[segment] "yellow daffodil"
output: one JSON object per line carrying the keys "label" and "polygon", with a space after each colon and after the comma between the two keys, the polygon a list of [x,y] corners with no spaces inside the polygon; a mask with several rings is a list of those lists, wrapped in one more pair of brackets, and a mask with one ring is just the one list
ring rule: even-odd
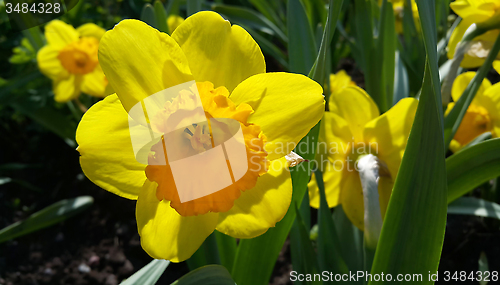
{"label": "yellow daffodil", "polygon": [[[364,207],[362,186],[357,169],[357,161],[368,153],[376,156],[380,162],[379,199],[382,216],[384,216],[395,178],[398,172],[418,103],[416,99],[412,98],[403,99],[381,116],[377,106],[368,94],[362,88],[349,86],[335,92],[330,96],[329,105],[329,112],[325,112],[321,125],[318,147],[318,154],[316,158],[323,173],[326,197],[329,207],[334,207],[341,203],[346,214],[353,224],[362,230],[364,226]],[[319,193],[314,175],[309,184],[310,205],[315,208],[319,208]]]}
{"label": "yellow daffodil", "polygon": [[330,91],[331,93],[339,91],[344,88],[350,86],[356,86],[355,82],[353,82],[351,78],[345,71],[346,70],[341,70],[334,74],[330,74]]}
{"label": "yellow daffodil", "polygon": [[[491,132],[493,137],[497,137],[500,132],[500,83],[492,85],[488,79],[484,79],[478,91],[466,112],[458,129],[449,147],[454,153],[470,142],[479,135],[486,132]],[[458,100],[468,85],[475,75],[475,72],[467,72],[458,76],[453,83],[452,92],[452,97],[455,102]],[[446,114],[450,112],[455,103],[448,103]]]}
{"label": "yellow daffodil", "polygon": [[[396,32],[399,34],[403,34],[403,25],[404,7],[406,0],[390,0],[388,1],[392,3],[395,17]],[[419,28],[419,18],[418,9],[415,0],[411,0],[411,7],[413,15],[413,18],[415,22],[417,28]],[[382,5],[383,0],[379,0],[379,5]]]}
{"label": "yellow daffodil", "polygon": [[[456,0],[450,4],[450,6],[456,14],[463,18],[452,34],[448,46],[448,58],[453,58],[458,44],[462,39],[468,28],[473,24],[483,23],[494,18],[500,18],[500,0]],[[470,48],[466,52],[460,66],[466,68],[472,68],[481,66],[492,47],[499,34],[499,30],[491,30],[474,39]]]}
{"label": "yellow daffodil", "polygon": [[182,16],[174,15],[170,15],[167,19],[167,23],[170,33],[173,33],[178,26],[184,22],[184,18],[180,17]]}
{"label": "yellow daffodil", "polygon": [[40,71],[53,81],[53,89],[55,96],[55,100],[59,102],[65,102],[77,98],[81,92],[98,97],[103,97],[108,94],[112,93],[108,87],[108,83],[98,61],[98,48],[100,39],[104,35],[105,30],[94,24],[90,23],[82,25],[76,29],[73,27],[59,20],[54,20],[45,26],[45,35],[48,44],[38,51],[37,60]]}
{"label": "yellow daffodil", "polygon": [[[99,49],[99,60],[108,79],[116,93],[91,107],[83,117],[76,132],[81,166],[87,177],[102,188],[126,198],[137,199],[136,216],[143,249],[152,257],[179,262],[188,259],[215,229],[225,234],[238,238],[252,238],[262,234],[283,218],[290,204],[292,187],[285,157],[321,118],[324,110],[324,100],[321,86],[303,75],[284,73],[266,73],[264,57],[258,45],[244,29],[225,20],[215,12],[198,12],[187,19],[169,36],[137,20],[124,20],[103,36]],[[249,171],[239,180],[218,192],[187,202],[181,202],[173,179],[171,166],[154,163],[163,158],[157,154],[161,152],[161,144],[152,145],[147,166],[138,162],[134,153],[129,130],[129,116],[131,108],[157,92],[195,79],[206,116],[212,118],[231,118],[238,121],[244,135],[248,161],[241,162],[260,166],[259,171]],[[189,139],[191,144],[186,151],[199,152],[210,141],[210,135],[197,127],[186,129],[183,139]],[[166,103],[162,116],[175,116],[177,111],[183,111],[182,99],[193,94],[184,89],[174,101]],[[204,174],[191,172],[190,177],[196,178]]]}

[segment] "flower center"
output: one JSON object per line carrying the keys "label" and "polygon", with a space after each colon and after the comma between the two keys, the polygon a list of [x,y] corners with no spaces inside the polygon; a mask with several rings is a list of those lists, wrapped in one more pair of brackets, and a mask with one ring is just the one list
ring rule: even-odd
{"label": "flower center", "polygon": [[78,74],[83,75],[92,72],[98,64],[98,46],[99,42],[96,38],[92,37],[83,37],[79,39],[79,40],[69,44],[62,49],[59,53],[58,58],[65,69],[69,72],[73,74]]}
{"label": "flower center", "polygon": [[474,138],[483,133],[492,130],[492,125],[490,117],[487,110],[483,107],[471,103],[455,135],[454,139],[459,142],[462,146],[468,143],[474,139]]}
{"label": "flower center", "polygon": [[[193,102],[196,93],[188,90],[181,91],[178,97],[166,103],[163,109],[151,119],[151,125],[154,130],[165,134],[161,141],[152,146],[148,165],[145,171],[148,179],[157,183],[156,195],[159,200],[170,201],[170,206],[183,216],[190,216],[204,214],[210,212],[224,212],[230,210],[242,192],[254,187],[259,177],[267,172],[268,167],[267,152],[263,149],[267,139],[258,126],[247,122],[248,116],[254,111],[249,105],[244,103],[237,106],[228,98],[229,94],[228,90],[224,87],[213,88],[213,84],[209,82],[197,83],[198,92],[208,121],[196,124],[191,124],[176,131],[167,129],[167,122],[181,122],[184,117],[195,109]],[[225,175],[229,170],[232,182],[229,186],[207,195],[188,201],[181,201],[178,186],[182,184],[174,179],[173,166],[179,157],[192,157],[197,156],[197,163],[212,167],[215,174],[209,174],[194,171],[186,175],[187,179],[202,181],[198,184],[192,183],[192,188],[201,187]],[[226,139],[232,137],[235,124],[241,131],[242,144],[246,153],[244,161],[236,161],[227,156],[230,147],[225,143]],[[209,151],[221,145],[226,145],[224,151],[227,167],[221,167],[215,166],[213,157],[209,155]],[[179,150],[174,153],[165,150],[165,144],[175,144]],[[236,175],[236,169],[246,169],[244,174]],[[220,141],[220,137],[225,137],[224,141]],[[197,189],[188,189],[188,191],[197,191]]]}

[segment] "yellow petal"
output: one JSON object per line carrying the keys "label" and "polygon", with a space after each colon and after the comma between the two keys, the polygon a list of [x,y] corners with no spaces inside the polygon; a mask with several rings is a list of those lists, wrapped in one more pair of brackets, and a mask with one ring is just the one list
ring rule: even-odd
{"label": "yellow petal", "polygon": [[401,100],[394,106],[384,114],[366,124],[364,135],[365,141],[376,148],[377,155],[379,159],[386,163],[393,179],[395,179],[397,174],[408,138],[415,116],[418,100],[411,98],[406,98]]}
{"label": "yellow petal", "polygon": [[66,78],[70,75],[69,74],[66,69],[65,70],[58,58],[59,53],[59,49],[55,48],[55,46],[47,45],[41,48],[37,54],[37,60],[38,66],[41,72],[52,80],[56,80]]}
{"label": "yellow petal", "polygon": [[107,86],[108,85],[103,72],[99,65],[90,73],[83,75],[82,92],[83,92],[89,95],[97,97],[105,97],[106,93],[105,91]]}
{"label": "yellow petal", "polygon": [[[478,23],[486,20],[494,14],[494,11],[490,10],[490,11],[478,8],[476,3],[474,3],[475,0],[471,1],[465,0],[457,0],[449,4],[450,6],[456,14],[465,19],[470,20],[476,23]],[[479,2],[481,1],[476,1]]]}
{"label": "yellow petal", "polygon": [[333,93],[330,97],[329,104],[330,112],[337,114],[347,122],[355,141],[359,142],[363,140],[363,129],[366,123],[375,118],[380,114],[377,106],[370,96],[361,88],[353,86],[345,88],[338,92]]}
{"label": "yellow petal", "polygon": [[350,144],[353,142],[353,136],[349,127],[349,124],[343,118],[336,114],[331,112],[325,112],[320,127],[320,132],[317,152],[318,156],[323,154],[327,156],[331,162],[340,161],[344,160]]}
{"label": "yellow petal", "polygon": [[287,73],[266,73],[253,76],[242,82],[230,95],[230,99],[236,104],[247,103],[256,111],[251,114],[248,121],[260,126],[267,139],[266,150],[269,154],[268,159],[273,160],[287,155],[296,145],[322,117],[324,110],[324,99],[321,86],[312,80],[303,75]]}
{"label": "yellow petal", "polygon": [[107,31],[93,23],[86,23],[86,24],[79,26],[76,30],[79,34],[81,36],[89,37],[93,37],[98,39],[100,40],[105,33]]}
{"label": "yellow petal", "polygon": [[[328,161],[327,163],[323,164],[321,169],[323,176],[326,197],[329,208],[332,208],[336,206],[340,203],[340,190],[342,178],[342,168],[343,166],[342,161],[338,161],[334,164]],[[313,174],[310,181],[308,185],[310,204],[311,207],[318,209],[320,205],[320,196],[319,189],[317,186],[316,178],[314,174]]]}
{"label": "yellow petal", "polygon": [[173,262],[180,262],[189,258],[200,247],[203,242],[213,231],[217,223],[218,217],[218,213],[210,213],[202,215],[185,217],[178,214],[169,204],[170,202],[164,200],[159,201],[156,196],[156,191],[157,183],[146,180],[143,187],[140,192],[136,207],[136,214],[138,230],[141,237],[141,244],[144,250],[152,257],[156,259],[167,259]]}
{"label": "yellow petal", "polygon": [[[466,72],[461,74],[457,77],[453,83],[452,88],[452,97],[455,102],[458,101],[461,96],[474,76],[475,76],[476,72]],[[484,92],[487,88],[491,87],[491,82],[487,79],[485,78],[475,96],[475,99],[482,96]]]}
{"label": "yellow petal", "polygon": [[341,189],[340,198],[343,209],[347,216],[354,225],[363,231],[364,225],[364,211],[363,192],[361,183],[360,178],[358,172],[354,171],[350,171],[344,170],[341,175],[342,175],[341,183],[340,185]]}
{"label": "yellow petal", "polygon": [[344,71],[346,70],[341,70],[334,74],[330,74],[330,89],[331,93],[336,92],[346,87],[350,86],[354,86],[356,85],[352,80],[350,76]]}
{"label": "yellow petal", "polygon": [[255,187],[242,193],[240,197],[235,202],[233,208],[227,212],[219,213],[219,222],[216,229],[225,234],[238,238],[252,238],[260,235],[264,233],[282,219],[286,213],[290,204],[292,195],[292,187],[290,173],[287,166],[285,157],[280,159],[272,161],[268,172],[259,178]]}
{"label": "yellow petal", "polygon": [[53,46],[54,48],[61,49],[65,47],[68,44],[78,40],[79,36],[78,32],[74,28],[74,27],[59,20],[54,20],[50,22],[45,26],[45,36],[49,45]]}
{"label": "yellow petal", "polygon": [[493,126],[493,137],[500,137],[500,83],[496,83],[486,90],[485,91],[483,98],[484,103],[480,102],[481,106],[487,109]]}
{"label": "yellow petal", "polygon": [[109,96],[92,106],[84,115],[77,129],[76,135],[76,139],[79,146],[77,150],[81,153],[80,162],[83,171],[90,180],[102,188],[120,196],[131,199],[137,199],[144,180],[146,180],[145,169],[146,165],[141,164],[136,160],[134,155],[130,137],[128,115],[121,104],[116,94]]}
{"label": "yellow petal", "polygon": [[54,99],[58,102],[66,102],[72,100],[76,98],[80,95],[82,80],[82,76],[78,75],[71,75],[66,78],[53,81],[53,90],[55,95]]}
{"label": "yellow petal", "polygon": [[229,22],[225,20],[218,14],[214,12],[205,11],[196,13],[185,20],[172,34],[172,38],[175,39],[185,54],[189,62],[189,66],[197,82],[206,81],[212,82],[216,88],[224,85],[230,92],[241,82],[252,75],[265,72],[265,61],[262,53],[258,45],[248,33],[242,27],[235,25],[231,26]]}
{"label": "yellow petal", "polygon": [[99,62],[110,84],[120,99],[127,112],[136,104],[145,98],[157,92],[173,86],[193,80],[188,67],[187,60],[182,51],[174,40],[166,34],[162,33],[142,22],[137,20],[123,20],[104,35],[100,42],[99,49]]}

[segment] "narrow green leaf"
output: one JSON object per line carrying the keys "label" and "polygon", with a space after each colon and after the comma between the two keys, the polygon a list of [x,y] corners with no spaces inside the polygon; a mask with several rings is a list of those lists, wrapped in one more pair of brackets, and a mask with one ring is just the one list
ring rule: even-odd
{"label": "narrow green leaf", "polygon": [[337,21],[338,21],[341,8],[342,8],[343,0],[329,0],[329,8],[328,15],[323,33],[322,39],[319,51],[316,59],[311,71],[309,73],[309,77],[321,84],[325,81],[326,58],[328,50],[334,34]]}
{"label": "narrow green leaf", "polygon": [[37,51],[43,47],[45,43],[45,41],[43,37],[39,27],[37,26],[30,28],[22,31],[23,35],[28,39],[32,47]]}
{"label": "narrow green leaf", "polygon": [[274,9],[267,0],[250,0],[250,4],[251,2],[257,10],[268,19],[278,26],[283,33],[286,29],[285,25]]}
{"label": "narrow green leaf", "polygon": [[37,70],[30,72],[18,75],[17,77],[9,80],[6,84],[1,86],[0,91],[0,104],[4,105],[7,104],[15,99],[15,96],[12,95],[12,91],[19,88],[24,86],[30,82],[36,80],[43,75]]}
{"label": "narrow green leaf", "polygon": [[448,203],[452,202],[485,182],[500,176],[500,147],[500,139],[491,139],[467,148],[453,155],[446,159],[446,163],[448,184]]}
{"label": "narrow green leaf", "polygon": [[314,34],[309,22],[304,6],[300,0],[288,0],[287,18],[292,20],[287,21],[288,36],[289,66],[291,72],[307,75],[313,66],[317,56],[317,52]]}
{"label": "narrow green leaf", "polygon": [[500,207],[497,203],[491,202],[485,200],[472,197],[461,197],[448,205],[448,214],[452,214],[469,215],[485,217],[494,218],[500,220]]}
{"label": "narrow green leaf", "polygon": [[89,196],[81,196],[76,198],[61,200],[33,214],[25,220],[12,224],[0,230],[0,243],[4,242],[53,225],[63,221],[89,208],[93,203],[93,198]]}
{"label": "narrow green leaf", "polygon": [[220,5],[214,4],[211,9],[216,12],[220,13],[224,15],[232,22],[238,24],[242,24],[251,28],[268,34],[275,35],[283,42],[287,42],[288,40],[287,36],[272,22],[262,15],[252,10],[245,8],[236,6]]}
{"label": "narrow green leaf", "polygon": [[[310,240],[309,235],[309,231],[307,230],[296,204],[294,205],[297,216],[290,233],[290,247],[296,249],[292,251],[292,265],[295,271],[300,272],[311,274],[319,274],[320,272],[319,267],[317,263],[317,259],[316,254]],[[304,282],[297,280],[294,284],[323,284],[319,281],[313,282]]]}
{"label": "narrow green leaf", "polygon": [[227,268],[228,271],[232,271],[232,269],[236,252],[236,239],[232,237],[219,232],[215,230],[215,235],[218,249],[220,258],[221,265]]}
{"label": "narrow green leaf", "polygon": [[396,51],[395,65],[394,88],[393,94],[392,105],[394,105],[400,100],[404,98],[409,97],[410,92],[409,85],[409,80],[407,71],[405,66],[401,58],[399,51]]}
{"label": "narrow green leaf", "polygon": [[157,24],[159,31],[169,34],[170,34],[170,32],[167,23],[167,15],[164,7],[161,1],[157,0],[156,0],[154,4],[155,18],[156,18]]}
{"label": "narrow green leaf", "polygon": [[[439,96],[433,87],[431,79],[430,67],[427,66],[420,98],[415,118],[389,203],[377,248],[371,274],[390,274],[394,275],[407,273],[427,275],[429,271],[437,272],[443,242],[446,223],[446,196],[447,190],[444,146],[442,128],[436,101]],[[419,284],[432,284],[433,282],[424,278]],[[375,282],[379,284],[389,284],[392,282]]]}
{"label": "narrow green leaf", "polygon": [[321,271],[330,271],[336,274],[344,274],[348,273],[348,269],[340,253],[340,247],[341,247],[333,220],[326,198],[323,177],[321,171],[317,170],[316,169],[315,174],[316,181],[319,189],[320,197],[320,207],[318,213],[318,236],[317,241],[318,259],[318,263]]}
{"label": "narrow green leaf", "polygon": [[34,102],[30,97],[25,98],[20,98],[10,103],[11,107],[29,117],[38,123],[59,136],[64,139],[66,143],[72,147],[76,147],[75,136],[76,124],[70,120],[58,110],[51,106],[40,106]]}
{"label": "narrow green leaf", "polygon": [[381,62],[380,66],[381,68],[381,96],[379,106],[382,112],[387,111],[391,106],[394,94],[395,66],[396,38],[395,20],[393,8],[392,4],[386,0],[384,0],[381,8],[382,12],[380,21],[379,34],[377,41],[377,57]]}
{"label": "narrow green leaf", "polygon": [[147,3],[148,4],[145,4],[142,10],[140,18],[143,22],[145,22],[149,25],[153,27],[158,29],[158,25],[155,13],[155,9],[154,8],[151,4]]}
{"label": "narrow green leaf", "polygon": [[468,148],[469,147],[476,145],[484,141],[488,140],[492,138],[492,134],[491,132],[487,132],[478,136],[471,141],[467,144],[461,149],[458,152]]}
{"label": "narrow green leaf", "polygon": [[445,120],[444,128],[445,140],[445,146],[448,147],[460,125],[461,122],[470,104],[475,96],[488,72],[491,69],[492,63],[496,58],[500,50],[500,35],[496,40],[485,61],[469,84],[460,98],[455,104],[453,108],[447,116]]}
{"label": "narrow green leaf", "polygon": [[[363,232],[351,223],[343,210],[342,205],[338,205],[334,210],[333,219],[339,239],[340,251],[342,258],[351,272],[362,271],[364,270],[363,265]],[[363,284],[360,279],[357,284]]]}
{"label": "narrow green leaf", "polygon": [[213,233],[207,237],[207,238],[194,254],[186,261],[190,270],[193,270],[200,267],[211,264],[221,264],[215,233]]}
{"label": "narrow green leaf", "polygon": [[194,14],[199,11],[201,11],[203,0],[187,0],[187,15],[188,17]]}
{"label": "narrow green leaf", "polygon": [[223,266],[217,265],[208,265],[197,269],[190,272],[171,284],[172,285],[201,285],[199,284],[208,285],[235,285],[235,281],[231,277],[230,273]]}
{"label": "narrow green leaf", "polygon": [[152,285],[156,284],[156,283],[170,263],[171,262],[167,260],[163,260],[155,259],[149,263],[131,276],[124,281],[119,284],[122,285]]}

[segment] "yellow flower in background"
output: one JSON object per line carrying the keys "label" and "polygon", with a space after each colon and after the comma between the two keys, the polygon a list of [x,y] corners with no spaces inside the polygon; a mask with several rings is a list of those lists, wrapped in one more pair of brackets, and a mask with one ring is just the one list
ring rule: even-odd
{"label": "yellow flower in background", "polygon": [[333,93],[339,91],[344,88],[350,86],[356,86],[355,82],[353,82],[351,78],[345,71],[346,70],[340,70],[335,74],[330,74],[330,92]]}
{"label": "yellow flower in background", "polygon": [[[199,12],[188,18],[169,36],[137,20],[124,20],[103,36],[99,49],[99,59],[106,76],[116,93],[91,107],[79,124],[76,136],[82,169],[88,178],[101,187],[120,196],[137,200],[136,216],[143,249],[152,257],[179,262],[188,259],[215,229],[225,234],[238,238],[252,238],[262,234],[283,218],[291,202],[292,185],[285,157],[321,118],[324,110],[324,100],[321,86],[303,75],[284,73],[266,73],[264,57],[258,45],[244,29],[230,23],[214,12]],[[231,118],[238,121],[243,131],[249,161],[244,163],[256,163],[263,167],[258,171],[250,172],[234,184],[218,192],[180,204],[169,165],[154,165],[160,146],[152,145],[148,165],[139,163],[135,158],[129,130],[128,111],[150,95],[193,79],[197,82],[200,97],[207,117],[220,118]],[[201,149],[210,137],[197,127],[184,134],[192,142],[190,151]],[[164,114],[175,116],[177,104],[171,103]],[[191,173],[195,177],[203,173]]]}
{"label": "yellow flower in background", "polygon": [[[457,0],[450,4],[450,6],[456,14],[463,18],[452,34],[448,46],[448,58],[453,59],[457,45],[462,39],[465,33],[470,26],[475,23],[482,23],[495,17],[500,17],[500,0]],[[461,67],[468,68],[472,68],[481,66],[487,56],[499,34],[499,30],[491,30],[475,38],[469,50],[465,53],[464,58],[461,63]]]}
{"label": "yellow flower in background", "polygon": [[[359,87],[346,87],[337,92],[332,93],[329,102],[329,112],[325,112],[321,125],[320,134],[316,159],[320,165],[323,175],[326,196],[329,207],[334,207],[341,203],[346,214],[353,224],[362,230],[364,226],[364,212],[363,191],[357,167],[357,161],[366,154],[374,154],[381,162],[379,185],[379,199],[382,217],[384,216],[392,190],[393,184],[398,172],[418,103],[415,98],[406,98],[401,100],[387,112],[381,115],[377,106],[368,94]],[[314,175],[309,184],[310,207],[319,208],[319,192]]]}
{"label": "yellow flower in background", "polygon": [[[500,133],[500,83],[492,85],[488,79],[484,79],[478,91],[466,112],[458,129],[450,145],[450,149],[454,152],[456,152],[475,138],[485,132],[491,132],[493,137],[497,137]],[[453,83],[452,92],[452,97],[455,102],[459,99],[476,73],[474,72],[467,72],[458,76]],[[446,114],[450,112],[455,103],[448,103]],[[500,63],[495,65],[500,72]]]}
{"label": "yellow flower in background", "polygon": [[184,18],[180,17],[182,16],[174,15],[170,15],[167,19],[167,24],[171,35],[173,33],[178,26],[184,22]]}
{"label": "yellow flower in background", "polygon": [[90,23],[82,25],[76,29],[69,25],[59,20],[53,20],[45,26],[45,35],[48,44],[38,51],[37,60],[40,71],[53,81],[53,89],[56,102],[65,102],[77,98],[81,92],[98,97],[103,97],[108,94],[112,93],[109,88],[107,81],[99,64],[97,55],[100,38],[104,35],[105,30],[94,24]]}
{"label": "yellow flower in background", "polygon": [[[404,5],[406,1],[407,0],[389,0],[390,1],[387,1],[392,3],[395,17],[395,23],[396,31],[399,35],[403,33],[403,25],[404,9]],[[419,23],[419,18],[418,9],[415,0],[411,0],[411,7],[416,27],[417,27],[418,30],[420,26]],[[379,0],[379,5],[381,6],[383,1]]]}

